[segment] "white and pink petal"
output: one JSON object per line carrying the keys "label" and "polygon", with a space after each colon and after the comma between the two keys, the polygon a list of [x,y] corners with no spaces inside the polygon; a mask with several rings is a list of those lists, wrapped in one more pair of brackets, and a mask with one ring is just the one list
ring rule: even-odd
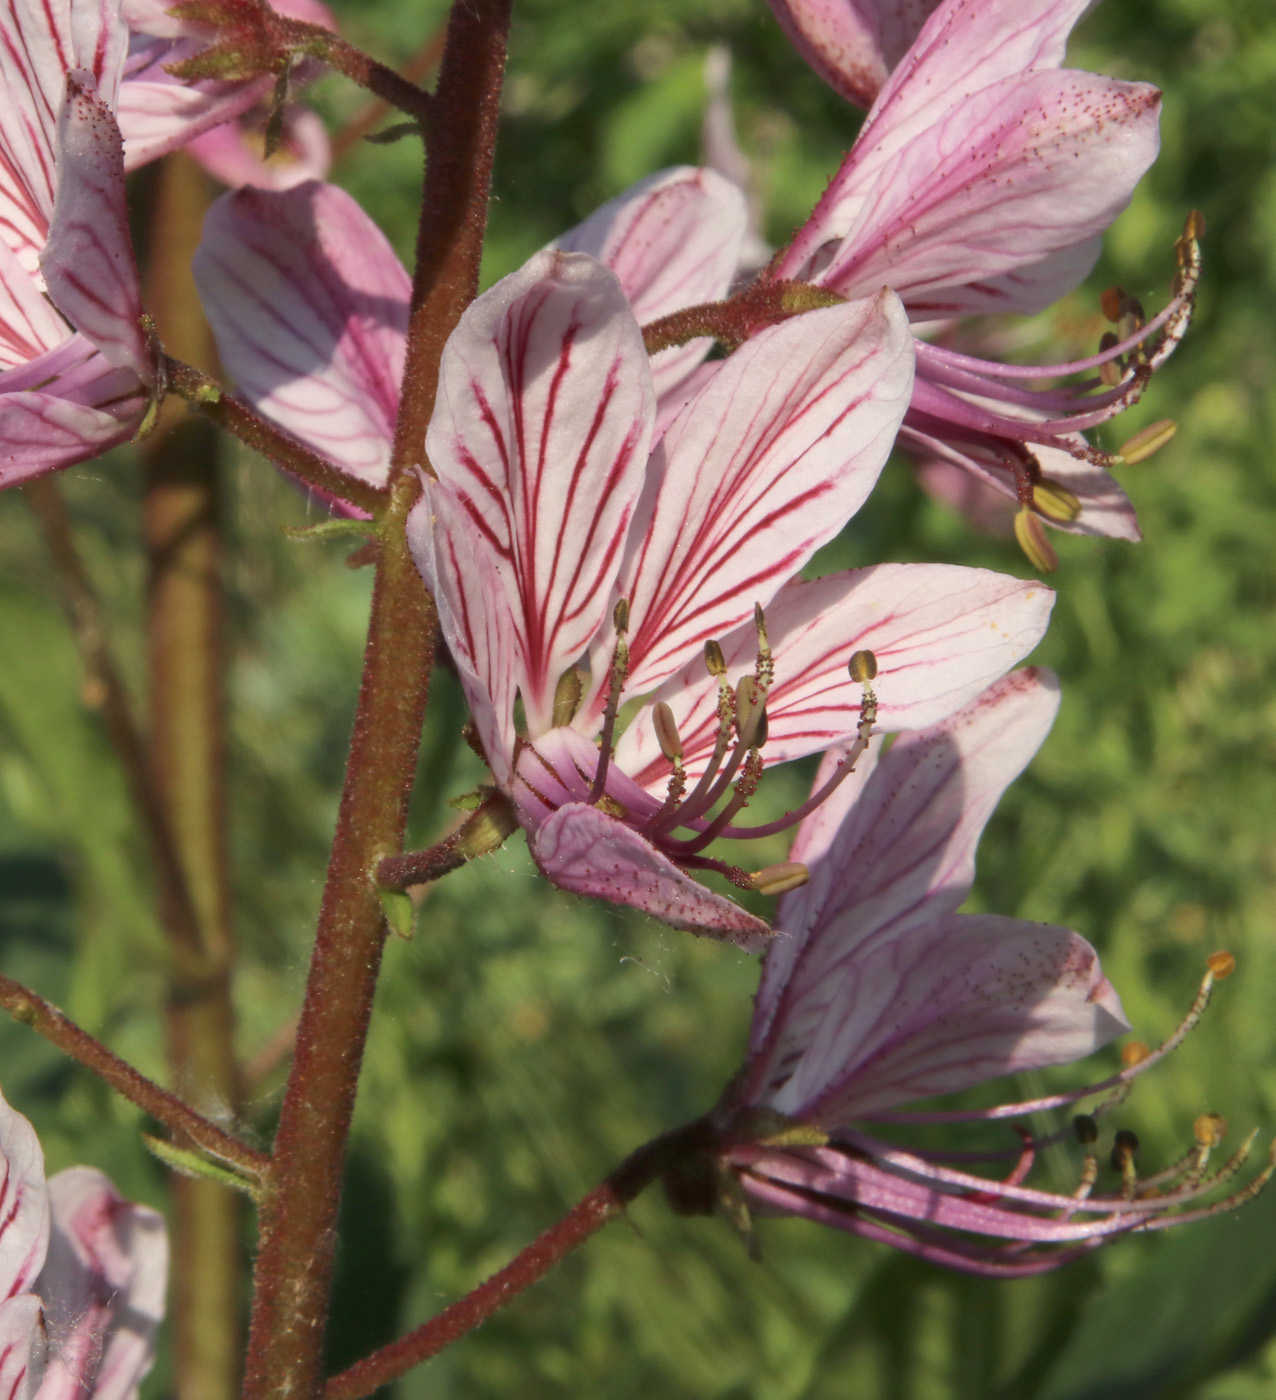
{"label": "white and pink petal", "polygon": [[912,45],[930,13],[936,8],[937,0],[770,0],[772,11],[794,45],[820,78],[848,101],[862,108],[870,107],[898,63]]}
{"label": "white and pink petal", "polygon": [[895,288],[921,320],[947,314],[952,289],[1003,277],[1085,243],[1107,227],[1128,202],[1134,187],[1157,154],[1160,93],[1154,88],[1074,71],[1046,71],[1007,80],[950,109],[894,153],[892,161],[866,186],[862,169],[855,180],[861,194],[840,246],[818,280],[847,296],[863,295],[884,283]]}
{"label": "white and pink petal", "polygon": [[[878,732],[898,732],[932,725],[954,712],[1021,660],[1043,636],[1055,595],[1046,587],[984,570],[945,565],[880,565],[787,586],[765,612],[775,674],[767,699],[768,739],[762,755],[767,765],[819,752],[853,738],[860,715],[862,688],[848,676],[847,665],[855,650],[871,650],[877,659]],[[712,751],[717,724],[715,683],[699,662],[692,662],[663,686],[657,696],[669,703],[682,740],[687,771],[694,776]],[[617,754],[625,769],[649,789],[663,788],[667,769],[647,710],[622,737]],[[754,670],[757,642],[751,625],[722,640],[731,683]]]}
{"label": "white and pink petal", "polygon": [[514,701],[525,666],[522,643],[511,610],[502,571],[506,566],[468,514],[465,504],[447,484],[423,478],[422,497],[409,515],[408,540],[415,562],[435,600],[441,630],[463,686],[478,739],[496,783],[503,785],[510,781],[517,734],[514,725]]}
{"label": "white and pink petal", "polygon": [[53,1347],[38,1400],[77,1400],[88,1393],[95,1400],[135,1400],[139,1383],[153,1362],[157,1329],[163,1314],[168,1265],[168,1246],[163,1219],[156,1211],[124,1200],[100,1171],[75,1166],[57,1174],[48,1182],[53,1224],[48,1257],[39,1285]]}
{"label": "white and pink petal", "polygon": [[441,365],[437,403],[427,436],[426,451],[439,479],[449,485],[499,561],[511,611],[523,642],[525,670],[519,681],[531,735],[550,728],[555,690],[562,672],[579,660],[614,605],[613,585],[645,470],[655,409],[654,391],[639,328],[614,273],[581,253],[543,252],[470,305],[448,342]]}
{"label": "white and pink petal", "polygon": [[281,193],[247,189],[224,195],[211,207],[192,267],[223,363],[245,397],[263,413],[349,473],[378,486],[387,479],[404,360],[410,280],[385,237],[350,196],[332,184],[307,183]]}
{"label": "white and pink petal", "polygon": [[[762,976],[750,1042],[759,1051],[776,1023],[784,1045],[802,1045],[823,1018],[838,979],[877,946],[955,912],[970,892],[979,838],[1002,793],[1033,757],[1051,727],[1059,702],[1057,683],[1050,672],[1028,668],[1009,674],[941,724],[900,736],[884,756],[861,759],[856,769],[802,825],[789,857],[810,869],[809,883],[781,899],[776,921],[792,935],[778,944]],[[823,760],[812,791],[819,791],[834,774],[843,751],[835,748]]]}
{"label": "white and pink petal", "polygon": [[763,331],[730,357],[668,429],[653,458],[617,588],[630,601],[629,684],[633,694],[650,690],[703,650],[706,640],[720,638],[752,617],[755,604],[765,606],[821,545],[838,533],[865,501],[884,465],[910,398],[913,380],[913,343],[899,299],[885,293],[869,300],[820,310]]}
{"label": "white and pink petal", "polygon": [[56,150],[59,184],[47,242],[40,256],[40,267],[51,301],[112,365],[132,371],[143,385],[154,385],[156,371],[142,324],[140,280],[128,225],[121,139],[112,111],[97,91],[93,75],[86,69],[66,74],[66,94],[58,120]]}
{"label": "white and pink petal", "polygon": [[[726,295],[737,272],[749,220],[745,197],[736,185],[709,168],[679,167],[648,177],[595,211],[588,219],[549,245],[560,250],[585,252],[610,266],[617,275],[640,326],[691,305],[718,301]],[[673,392],[700,363],[712,345],[711,339],[704,338],[662,351],[652,357],[652,371],[658,397]]]}
{"label": "white and pink petal", "polygon": [[954,1092],[998,1077],[1082,1058],[1129,1029],[1120,1002],[1090,945],[1070,930],[987,915],[950,915],[897,936],[839,969],[824,1015],[799,1044],[770,1064],[772,1072],[757,1100],[776,1110],[831,1129],[850,1124],[856,1118],[915,1100]]}
{"label": "white and pink petal", "polygon": [[763,951],[772,936],[768,925],[728,899],[711,891],[685,873],[629,826],[592,805],[577,803],[557,808],[528,838],[537,865],[554,884],[570,892],[637,909],[673,927],[732,943],[749,952]]}

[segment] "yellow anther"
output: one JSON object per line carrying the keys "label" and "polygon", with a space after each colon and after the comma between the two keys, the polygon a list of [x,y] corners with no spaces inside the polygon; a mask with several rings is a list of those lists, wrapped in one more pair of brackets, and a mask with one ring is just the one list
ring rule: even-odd
{"label": "yellow anther", "polygon": [[1177,424],[1172,419],[1162,419],[1144,428],[1127,440],[1119,450],[1119,457],[1128,466],[1144,461],[1168,443],[1177,433]]}
{"label": "yellow anther", "polygon": [[711,675],[720,678],[725,675],[727,669],[723,653],[720,644],[714,640],[708,640],[704,646],[704,659],[706,667]]}
{"label": "yellow anther", "polygon": [[580,676],[575,668],[569,668],[560,676],[555,689],[552,714],[552,721],[555,727],[565,726],[570,723],[575,714],[581,700],[582,688]]}
{"label": "yellow anther", "polygon": [[1038,510],[1050,519],[1059,523],[1069,524],[1076,520],[1081,512],[1082,507],[1080,499],[1072,492],[1058,483],[1044,477],[1033,483],[1033,501]]}
{"label": "yellow anther", "polygon": [[672,709],[666,702],[660,701],[655,704],[653,714],[654,727],[663,756],[671,763],[679,763],[683,755],[683,749]]}
{"label": "yellow anther", "polygon": [[1236,966],[1236,959],[1231,953],[1221,950],[1210,955],[1207,961],[1207,965],[1215,980],[1222,980],[1231,975]]}
{"label": "yellow anther", "polygon": [[1192,210],[1187,217],[1184,224],[1183,237],[1193,241],[1198,241],[1205,236],[1206,226],[1203,214],[1198,210]]}
{"label": "yellow anther", "polygon": [[799,862],[782,862],[767,867],[750,875],[750,883],[753,889],[767,896],[778,896],[805,885],[809,879],[809,869]]}
{"label": "yellow anther", "polygon": [[759,642],[760,652],[769,655],[769,644],[767,636],[765,618],[761,605],[755,603],[754,612],[754,622]]}
{"label": "yellow anther", "polygon": [[848,663],[848,671],[851,679],[862,684],[869,682],[876,678],[878,671],[877,661],[873,651],[865,649],[859,649],[852,654]]}
{"label": "yellow anther", "polygon": [[1226,1122],[1221,1115],[1212,1113],[1200,1115],[1194,1122],[1194,1137],[1198,1146],[1204,1148],[1214,1148],[1220,1144],[1226,1132]]}
{"label": "yellow anther", "polygon": [[1058,558],[1037,515],[1027,506],[1023,506],[1016,514],[1014,520],[1014,532],[1020,547],[1033,567],[1045,573],[1051,573],[1058,569]]}
{"label": "yellow anther", "polygon": [[1123,1064],[1126,1068],[1132,1068],[1146,1060],[1151,1052],[1146,1043],[1139,1041],[1131,1041],[1121,1048],[1121,1057]]}

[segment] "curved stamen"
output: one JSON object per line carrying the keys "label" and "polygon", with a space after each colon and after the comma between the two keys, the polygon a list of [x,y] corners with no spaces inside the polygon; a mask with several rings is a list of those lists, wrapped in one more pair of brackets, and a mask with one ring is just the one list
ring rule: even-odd
{"label": "curved stamen", "polygon": [[705,643],[704,657],[706,667],[718,682],[718,727],[714,748],[707,765],[689,796],[682,804],[663,816],[664,808],[643,829],[655,839],[677,826],[694,820],[714,802],[708,795],[712,791],[717,774],[730,746],[735,718],[735,694],[727,681],[727,668],[720,644],[714,640]]}
{"label": "curved stamen", "polygon": [[613,622],[618,636],[609,677],[609,688],[601,733],[599,762],[587,801],[592,805],[599,802],[605,792],[608,769],[611,759],[615,727],[628,666],[628,649],[625,635],[628,626],[629,614],[628,601],[623,598],[617,602],[613,611]]}
{"label": "curved stamen", "polygon": [[[1187,1013],[1171,1035],[1155,1049],[1134,1059],[1121,1071],[1105,1079],[1072,1091],[980,1110],[943,1110],[931,1112],[885,1111],[863,1115],[865,1121],[889,1123],[934,1123],[1002,1120],[1070,1105],[1085,1098],[1115,1090],[1128,1092],[1127,1086],[1177,1048],[1200,1020],[1209,1004],[1216,981],[1228,976],[1236,963],[1230,954],[1216,953],[1211,956],[1197,993]],[[1097,1116],[1101,1108],[1090,1115]]]}
{"label": "curved stamen", "polygon": [[863,686],[860,718],[857,724],[857,737],[827,782],[804,803],[774,821],[751,827],[723,827],[718,834],[728,839],[750,839],[779,833],[800,822],[827,799],[831,794],[853,771],[857,761],[867,749],[878,711],[877,702],[871,683],[877,672],[876,659],[870,651],[862,650],[853,654],[847,667],[851,677]]}

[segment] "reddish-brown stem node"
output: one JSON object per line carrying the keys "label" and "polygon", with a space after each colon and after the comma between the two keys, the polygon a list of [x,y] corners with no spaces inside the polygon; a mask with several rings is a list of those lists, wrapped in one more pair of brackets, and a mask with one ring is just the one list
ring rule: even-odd
{"label": "reddish-brown stem node", "polygon": [[254,1177],[262,1177],[270,1166],[270,1156],[248,1145],[198,1113],[178,1097],[148,1079],[38,995],[13,980],[0,975],[0,1003],[14,1019],[29,1026],[69,1056],[92,1071],[125,1098],[176,1133],[184,1134],[204,1151]]}
{"label": "reddish-brown stem node", "polygon": [[805,312],[839,304],[846,299],[835,293],[803,283],[760,279],[725,301],[684,308],[643,326],[644,343],[649,355],[703,337],[712,337],[729,351],[736,349],[763,327]]}
{"label": "reddish-brown stem node", "polygon": [[345,472],[311,450],[257,413],[241,400],[225,392],[215,380],[192,366],[166,356],[163,365],[168,389],[184,399],[205,416],[281,468],[324,495],[342,500],[374,514],[383,510],[388,499],[387,492]]}
{"label": "reddish-brown stem node", "polygon": [[512,803],[501,793],[489,790],[481,804],[453,831],[429,848],[389,857],[381,861],[376,870],[376,881],[382,890],[399,891],[436,880],[483,854],[496,850],[518,826]]}
{"label": "reddish-brown stem node", "polygon": [[609,1221],[623,1214],[628,1205],[651,1183],[713,1142],[714,1135],[705,1120],[698,1120],[643,1145],[557,1222],[477,1288],[407,1335],[328,1380],[322,1400],[358,1400],[423,1363],[476,1328],[523,1291],[541,1279],[548,1271]]}
{"label": "reddish-brown stem node", "polygon": [[[383,99],[378,99],[354,114],[344,127],[338,130],[332,138],[333,160],[338,160],[376,128],[395,105]],[[445,30],[440,26],[404,66],[401,77],[417,84],[437,68],[441,57]]]}
{"label": "reddish-brown stem node", "polygon": [[373,94],[383,102],[410,115],[426,133],[431,108],[431,95],[412,81],[352,45],[339,35],[321,27],[304,21],[284,18],[280,25],[281,35],[296,53],[317,59]]}

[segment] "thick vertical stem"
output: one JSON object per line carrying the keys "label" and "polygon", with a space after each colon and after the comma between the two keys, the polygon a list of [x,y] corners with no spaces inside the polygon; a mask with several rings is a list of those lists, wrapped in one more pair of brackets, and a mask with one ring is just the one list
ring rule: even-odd
{"label": "thick vertical stem", "polygon": [[385,934],[374,871],[381,859],[400,851],[422,727],[436,628],[435,612],[406,547],[405,519],[419,491],[414,466],[423,461],[423,438],[432,410],[442,346],[475,290],[485,221],[508,17],[508,0],[458,0],[452,10],[438,88],[431,106],[430,136],[407,356],[389,504],[381,519],[380,546],[363,674],[342,800],[291,1070],[276,1137],[270,1187],[263,1205],[245,1389],[246,1400],[309,1400],[323,1392],[322,1355],[332,1273],[342,1168]]}
{"label": "thick vertical stem", "polygon": [[[151,766],[195,910],[200,944],[173,963],[167,1014],[170,1067],[174,1088],[182,1097],[213,1110],[235,1109],[240,1096],[229,978],[232,958],[225,827],[225,760],[220,513],[216,430],[174,402],[151,438],[145,456],[145,529],[148,565],[148,648]],[[243,1198],[214,1182],[173,1176],[175,1391],[180,1400],[231,1400],[237,1394],[243,1299]],[[157,175],[148,300],[162,338],[182,358],[207,363],[213,351],[189,272],[209,196],[204,175],[180,154],[166,160]]]}

